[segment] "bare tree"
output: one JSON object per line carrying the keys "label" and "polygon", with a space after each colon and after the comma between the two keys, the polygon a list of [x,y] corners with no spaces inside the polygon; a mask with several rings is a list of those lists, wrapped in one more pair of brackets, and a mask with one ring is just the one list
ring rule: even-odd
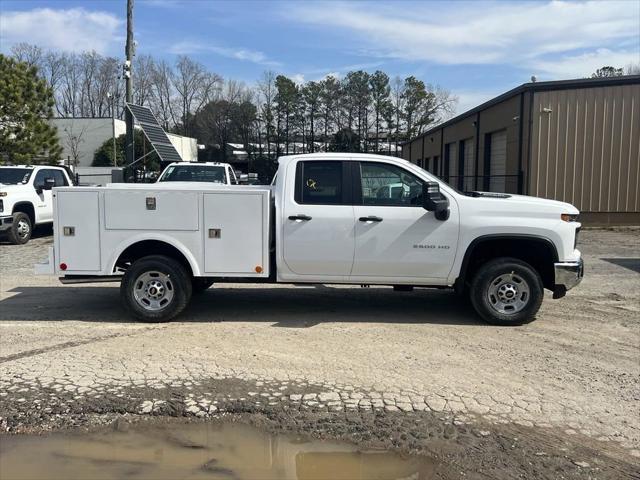
{"label": "bare tree", "polygon": [[175,113],[176,109],[174,104],[175,102],[174,92],[171,80],[171,68],[163,59],[154,65],[152,71],[151,93],[152,107],[151,107],[165,130],[169,130],[171,126],[176,124],[176,120]]}
{"label": "bare tree", "polygon": [[270,71],[267,71],[263,73],[262,79],[258,83],[258,90],[260,94],[259,101],[261,101],[260,110],[260,117],[265,129],[265,138],[267,146],[267,155],[271,158],[271,143],[273,139],[274,106],[275,96],[276,95],[275,80],[276,76],[274,72]]}
{"label": "bare tree", "polygon": [[180,56],[177,61],[175,70],[170,77],[173,85],[177,93],[180,107],[180,114],[181,128],[183,135],[187,136],[191,129],[190,125],[192,117],[198,113],[213,97],[222,80],[222,78],[216,74],[207,72],[203,65],[185,56]]}
{"label": "bare tree", "polygon": [[13,57],[19,61],[27,64],[32,67],[35,66],[40,67],[44,54],[41,47],[22,42],[12,46],[10,50]]}
{"label": "bare tree", "polygon": [[403,80],[397,75],[393,80],[391,93],[394,116],[395,130],[394,138],[395,142],[395,151],[398,152],[398,146],[402,124],[401,125],[402,117],[402,113],[404,109],[405,85]]}
{"label": "bare tree", "polygon": [[155,63],[154,59],[149,55],[136,56],[136,75],[133,94],[134,102],[139,105],[147,105],[151,99],[153,86]]}
{"label": "bare tree", "polygon": [[80,145],[85,142],[84,137],[86,126],[82,126],[78,131],[75,127],[74,122],[70,122],[72,123],[64,129],[65,136],[64,143],[70,153],[72,165],[77,168],[80,158]]}
{"label": "bare tree", "polygon": [[67,116],[78,116],[79,111],[81,83],[80,70],[78,67],[78,57],[74,54],[64,54],[59,60],[62,66],[61,81],[61,85],[59,95],[60,102],[62,106],[61,111],[62,115]]}

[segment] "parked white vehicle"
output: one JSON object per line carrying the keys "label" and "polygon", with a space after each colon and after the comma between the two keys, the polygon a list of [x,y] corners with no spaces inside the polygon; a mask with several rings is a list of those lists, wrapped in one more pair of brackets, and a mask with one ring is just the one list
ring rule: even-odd
{"label": "parked white vehicle", "polygon": [[[550,289],[558,299],[582,280],[583,264],[576,242],[580,226],[577,209],[568,203],[514,195],[459,192],[418,166],[396,158],[362,154],[319,154],[280,157],[275,187],[206,186],[197,183],[168,186],[112,184],[101,188],[56,188],[54,192],[55,212],[54,245],[46,262],[36,266],[36,272],[61,275],[62,283],[106,281],[120,281],[122,301],[130,313],[144,321],[165,321],[177,316],[187,305],[193,292],[207,288],[214,282],[242,281],[296,283],[381,284],[408,291],[414,287],[451,288],[468,295],[479,316],[494,324],[519,324],[533,319],[542,302],[544,288]],[[396,195],[376,195],[387,184]]]}
{"label": "parked white vehicle", "polygon": [[239,183],[235,173],[231,165],[227,163],[207,162],[175,162],[168,165],[159,177],[157,182],[202,182],[229,185],[235,185]]}
{"label": "parked white vehicle", "polygon": [[52,188],[73,185],[73,180],[64,167],[50,166],[0,166],[0,233],[5,234],[13,244],[23,244],[28,242],[35,226],[53,222],[53,211]]}

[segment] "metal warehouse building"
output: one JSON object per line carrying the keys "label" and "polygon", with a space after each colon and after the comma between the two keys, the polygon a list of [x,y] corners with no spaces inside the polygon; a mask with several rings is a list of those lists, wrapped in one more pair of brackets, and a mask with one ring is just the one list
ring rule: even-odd
{"label": "metal warehouse building", "polygon": [[619,224],[640,224],[640,76],[619,77],[526,83],[425,132],[403,145],[403,157],[434,173],[460,190],[478,190],[525,194],[569,202],[580,208],[582,221],[590,225]]}

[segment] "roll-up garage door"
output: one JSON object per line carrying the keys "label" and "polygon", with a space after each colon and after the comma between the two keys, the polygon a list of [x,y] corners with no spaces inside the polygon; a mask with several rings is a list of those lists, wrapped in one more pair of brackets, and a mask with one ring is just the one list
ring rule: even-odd
{"label": "roll-up garage door", "polygon": [[506,189],[506,179],[504,175],[506,174],[506,131],[500,131],[491,134],[490,159],[490,163],[489,176],[490,174],[489,190],[493,192],[504,192]]}
{"label": "roll-up garage door", "polygon": [[475,168],[474,139],[468,139],[464,141],[464,174],[463,191],[471,191],[475,189]]}

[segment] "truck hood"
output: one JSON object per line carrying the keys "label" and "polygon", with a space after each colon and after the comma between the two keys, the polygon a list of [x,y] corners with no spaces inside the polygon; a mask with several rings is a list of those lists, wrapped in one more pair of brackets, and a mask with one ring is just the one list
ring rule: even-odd
{"label": "truck hood", "polygon": [[24,184],[6,184],[0,183],[0,191],[7,192],[7,193],[14,192],[22,191],[27,186]]}
{"label": "truck hood", "polygon": [[467,197],[477,205],[481,205],[486,208],[493,209],[500,209],[502,205],[509,210],[513,210],[514,207],[523,212],[554,212],[572,214],[578,214],[579,210],[571,204],[555,200],[541,198],[537,197],[511,194],[498,194],[491,192],[475,192],[480,196],[471,196]]}

